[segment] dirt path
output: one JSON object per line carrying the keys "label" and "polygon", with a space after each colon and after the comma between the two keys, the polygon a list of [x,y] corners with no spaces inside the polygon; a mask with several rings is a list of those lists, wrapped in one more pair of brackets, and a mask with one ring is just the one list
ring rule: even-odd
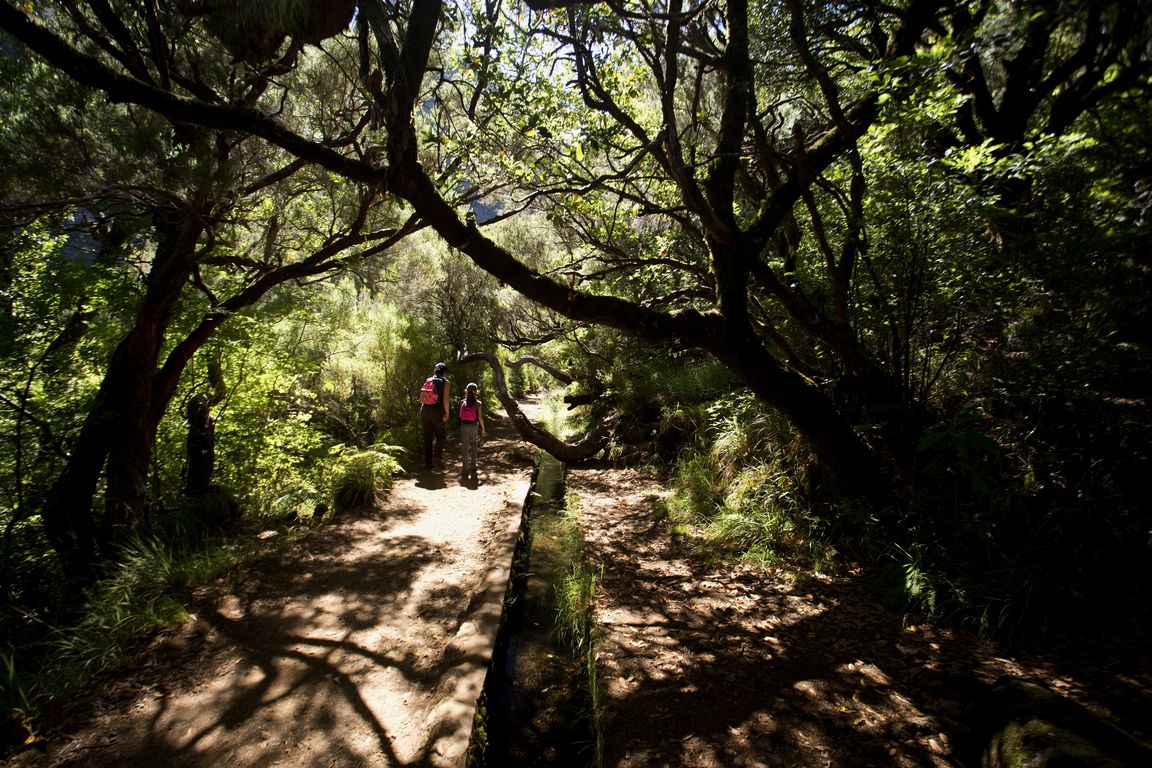
{"label": "dirt path", "polygon": [[457,460],[444,472],[423,472],[400,480],[380,507],[344,515],[258,570],[233,594],[218,604],[200,606],[194,621],[156,644],[152,661],[95,705],[92,721],[76,733],[49,740],[46,752],[26,752],[11,762],[21,766],[309,766],[461,766],[500,615],[519,520],[531,479],[532,452],[515,438],[506,420],[490,419],[490,438],[482,445],[479,482],[460,483]]}
{"label": "dirt path", "polygon": [[884,611],[851,578],[831,579],[729,562],[709,563],[686,541],[672,537],[658,510],[666,491],[651,475],[636,469],[592,467],[569,470],[568,487],[579,503],[587,557],[599,578],[593,629],[598,642],[604,765],[613,768],[750,768],[854,766],[980,766],[982,699],[995,680],[1005,675],[1032,680],[1138,736],[1152,737],[1152,659],[1148,654],[1148,624],[1132,616],[1129,633],[1051,639],[1044,646],[1009,657],[992,644]]}
{"label": "dirt path", "polygon": [[[708,563],[687,541],[671,536],[658,510],[666,489],[643,470],[591,466],[569,469],[568,486],[580,507],[588,557],[599,577],[593,626],[598,648],[604,765],[613,768],[761,768],[781,766],[978,766],[972,731],[981,695],[1002,674],[1030,679],[1147,739],[1152,705],[1152,661],[1147,654],[1147,627],[1130,637],[1054,643],[1040,652],[1008,658],[987,643],[887,613],[849,579],[834,580],[733,563]],[[151,662],[97,703],[91,722],[74,733],[50,739],[46,752],[18,755],[11,766],[258,766],[432,768],[461,767],[496,630],[521,511],[529,485],[532,451],[493,418],[493,438],[483,446],[480,483],[461,486],[453,470],[403,478],[381,507],[342,517],[258,570],[228,599],[199,608],[196,620],[156,644]]]}

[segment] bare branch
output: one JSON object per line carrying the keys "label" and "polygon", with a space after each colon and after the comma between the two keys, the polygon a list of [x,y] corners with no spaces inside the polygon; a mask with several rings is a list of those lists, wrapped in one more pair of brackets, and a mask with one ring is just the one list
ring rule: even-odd
{"label": "bare branch", "polygon": [[457,365],[473,362],[486,362],[491,368],[497,383],[497,395],[513,424],[524,439],[564,462],[578,462],[591,459],[607,446],[610,430],[616,419],[612,417],[599,422],[575,443],[565,442],[538,425],[532,423],[520,408],[518,403],[508,392],[503,368],[494,354],[478,352],[464,355],[457,360]]}
{"label": "bare branch", "polygon": [[542,359],[536,356],[525,355],[513,360],[506,360],[505,364],[512,368],[518,368],[526,363],[530,363],[542,369],[564,384],[572,384],[575,380],[573,376]]}

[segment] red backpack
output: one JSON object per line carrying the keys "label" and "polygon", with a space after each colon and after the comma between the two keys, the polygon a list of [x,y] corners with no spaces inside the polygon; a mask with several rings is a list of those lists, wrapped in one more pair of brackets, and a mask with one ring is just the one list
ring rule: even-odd
{"label": "red backpack", "polygon": [[419,394],[419,400],[422,405],[437,405],[440,401],[440,396],[437,385],[437,377],[429,377],[423,384]]}

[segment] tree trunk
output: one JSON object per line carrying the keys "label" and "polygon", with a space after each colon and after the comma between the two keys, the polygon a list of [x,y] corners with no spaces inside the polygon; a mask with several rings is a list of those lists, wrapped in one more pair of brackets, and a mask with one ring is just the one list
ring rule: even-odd
{"label": "tree trunk", "polygon": [[[192,255],[202,227],[198,216],[170,213],[156,215],[157,249],[147,280],[147,289],[137,313],[135,324],[111,355],[105,376],[61,474],[49,490],[42,512],[47,536],[57,552],[68,579],[76,583],[88,583],[94,578],[97,556],[110,554],[110,548],[131,532],[142,530],[147,522],[147,474],[162,407],[153,401],[158,359],[172,314],[193,265]],[[107,466],[104,518],[98,527],[92,506],[100,475]]]}
{"label": "tree trunk", "polygon": [[143,532],[148,528],[147,476],[159,422],[168,403],[155,400],[158,364],[166,333],[184,286],[190,277],[195,263],[193,254],[203,227],[198,215],[174,212],[157,216],[158,247],[148,279],[148,287],[139,311],[127,353],[120,361],[118,399],[122,421],[121,429],[108,454],[106,500],[101,542],[107,547],[117,546],[130,534]]}
{"label": "tree trunk", "polygon": [[828,485],[838,494],[880,503],[887,500],[890,491],[888,476],[876,455],[832,401],[814,384],[775,359],[754,335],[750,334],[728,338],[719,334],[710,339],[701,339],[701,345],[740,378],[759,399],[781,412],[804,439],[828,474]]}
{"label": "tree trunk", "polygon": [[546,372],[565,385],[572,384],[575,380],[572,375],[551,364],[539,357],[530,355],[524,355],[514,359],[505,360],[505,364],[509,367],[514,368],[518,368],[527,363],[533,364]]}
{"label": "tree trunk", "polygon": [[185,414],[188,425],[188,431],[186,443],[186,460],[185,495],[192,496],[205,493],[209,490],[214,469],[215,457],[215,425],[210,408],[223,400],[225,393],[220,362],[214,361],[209,364],[209,379],[212,388],[210,393],[200,393],[190,399],[187,405]]}

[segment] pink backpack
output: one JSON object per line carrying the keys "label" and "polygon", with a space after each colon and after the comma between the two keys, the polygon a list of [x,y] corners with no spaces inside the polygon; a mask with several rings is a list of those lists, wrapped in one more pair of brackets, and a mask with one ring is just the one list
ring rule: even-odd
{"label": "pink backpack", "polygon": [[478,420],[478,413],[480,405],[479,400],[472,406],[467,406],[467,400],[465,399],[460,402],[459,415],[462,421],[474,421]]}

